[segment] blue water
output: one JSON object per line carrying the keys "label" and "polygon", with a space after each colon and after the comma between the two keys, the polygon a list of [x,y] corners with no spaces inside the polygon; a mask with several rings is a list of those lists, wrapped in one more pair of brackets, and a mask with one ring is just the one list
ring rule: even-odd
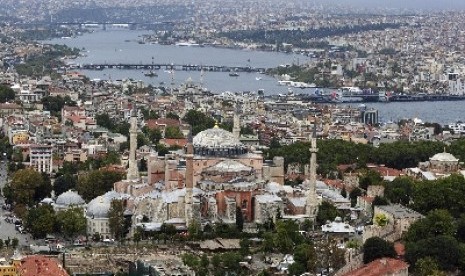
{"label": "blue water", "polygon": [[[142,44],[136,43],[146,31],[116,30],[110,31],[98,31],[70,39],[54,39],[47,43],[64,44],[71,47],[84,48],[88,51],[85,56],[71,61],[79,64],[102,63],[151,63],[153,58],[154,63],[200,64],[211,65],[246,66],[272,68],[282,64],[303,63],[310,58],[301,55],[245,50],[237,50],[208,47],[181,47],[172,45]],[[182,84],[189,78],[198,83],[202,82],[202,86],[216,93],[227,91],[237,92],[244,91],[256,91],[263,88],[266,95],[272,95],[289,92],[287,87],[278,85],[277,80],[272,77],[255,73],[242,73],[237,77],[230,77],[228,73],[214,72],[205,72],[201,80],[201,73],[196,71],[177,71],[172,75],[162,70],[157,71],[158,77],[145,77],[143,70],[131,70],[108,69],[101,71],[83,70],[82,72],[92,79],[119,79],[130,78],[143,81],[156,86],[161,82],[169,84],[173,78],[176,86]],[[458,121],[465,121],[465,100],[445,102],[403,102],[381,103],[365,103],[366,107],[378,108],[381,122],[396,121],[406,118],[419,118],[426,122],[435,122],[446,124]],[[313,89],[294,89],[295,93],[313,93]]]}

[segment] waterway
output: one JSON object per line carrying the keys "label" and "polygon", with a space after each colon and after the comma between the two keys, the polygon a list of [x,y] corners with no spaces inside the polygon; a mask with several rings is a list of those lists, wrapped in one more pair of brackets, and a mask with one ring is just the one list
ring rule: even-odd
{"label": "waterway", "polygon": [[[85,56],[71,61],[77,64],[122,63],[139,63],[143,64],[160,63],[237,66],[248,66],[260,68],[272,68],[283,64],[302,63],[309,60],[307,56],[272,52],[245,50],[238,50],[210,47],[186,47],[171,45],[147,44],[141,44],[137,42],[146,31],[113,30],[111,31],[98,31],[69,39],[54,39],[47,42],[57,44],[64,44],[71,47],[85,49]],[[132,70],[106,69],[102,71],[88,70],[81,71],[92,79],[96,78],[105,80],[110,79],[114,80],[119,79],[130,78],[143,81],[156,86],[161,82],[170,85],[172,77],[176,86],[183,83],[189,78],[215,93],[226,91],[238,92],[245,91],[257,91],[262,88],[268,95],[283,93],[287,93],[288,88],[277,84],[277,80],[269,76],[256,73],[239,73],[239,77],[230,77],[228,73],[220,72],[203,72],[203,77],[199,71],[175,71],[173,75],[163,70],[156,71],[158,77],[146,77],[143,70]]]}
{"label": "waterway", "polygon": [[[149,64],[153,61],[155,63],[195,64],[211,65],[244,66],[272,68],[283,64],[304,63],[310,59],[306,56],[291,54],[245,50],[238,50],[209,47],[183,47],[172,45],[142,44],[136,43],[146,31],[113,30],[111,31],[98,31],[70,39],[54,39],[46,42],[48,43],[61,44],[86,50],[85,56],[71,61],[78,64],[117,63],[140,63]],[[214,72],[204,72],[202,77],[199,71],[177,71],[171,74],[162,70],[157,70],[158,77],[146,77],[143,70],[106,69],[101,71],[87,70],[80,71],[92,79],[113,80],[129,78],[142,81],[157,86],[162,82],[168,85],[174,80],[175,86],[183,83],[189,78],[216,93],[227,91],[235,92],[264,90],[266,95],[273,95],[289,92],[287,87],[278,85],[277,80],[270,76],[254,73],[240,73],[238,77],[230,77],[228,73]],[[435,122],[446,124],[465,120],[465,101],[446,101],[442,102],[401,102],[379,103],[366,103],[365,105],[379,110],[380,119],[382,122],[395,121],[406,118],[419,118],[426,122]],[[314,89],[295,89],[294,93],[313,93]],[[351,104],[355,106],[360,104]]]}

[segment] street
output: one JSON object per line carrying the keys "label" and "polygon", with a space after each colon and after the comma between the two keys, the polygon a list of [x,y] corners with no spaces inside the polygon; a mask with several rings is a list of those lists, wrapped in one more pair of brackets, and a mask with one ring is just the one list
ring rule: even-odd
{"label": "street", "polygon": [[[5,220],[6,217],[10,212],[0,208],[0,239],[5,240],[9,238],[12,239],[16,237],[19,241],[19,246],[29,246],[31,239],[30,234],[22,234],[17,231],[13,223],[7,223]],[[3,160],[0,163],[0,187],[2,191],[6,183],[7,177],[7,162]],[[0,196],[0,206],[3,206],[4,202],[4,198]]]}

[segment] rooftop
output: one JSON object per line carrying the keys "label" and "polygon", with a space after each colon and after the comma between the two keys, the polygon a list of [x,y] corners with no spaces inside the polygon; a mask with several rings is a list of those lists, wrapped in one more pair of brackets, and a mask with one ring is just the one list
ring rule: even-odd
{"label": "rooftop", "polygon": [[383,258],[371,262],[367,264],[362,267],[347,273],[342,276],[384,276],[393,275],[401,270],[408,269],[409,265],[404,261],[391,258]]}
{"label": "rooftop", "polygon": [[399,204],[394,204],[396,205],[384,205],[376,206],[376,208],[380,209],[390,214],[395,218],[393,219],[412,218],[423,218],[423,215],[415,211],[404,206]]}

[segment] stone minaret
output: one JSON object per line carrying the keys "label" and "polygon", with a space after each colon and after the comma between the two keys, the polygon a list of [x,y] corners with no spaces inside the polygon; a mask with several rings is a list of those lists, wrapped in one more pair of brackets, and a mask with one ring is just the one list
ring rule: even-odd
{"label": "stone minaret", "polygon": [[312,221],[316,218],[316,215],[318,204],[316,192],[316,170],[317,166],[316,161],[316,156],[318,149],[316,143],[316,120],[314,123],[313,134],[311,140],[311,146],[310,150],[311,154],[310,162],[309,179],[309,188],[307,196],[306,205],[306,213]]}
{"label": "stone minaret", "polygon": [[129,162],[129,167],[127,173],[127,180],[138,180],[139,178],[139,174],[136,157],[137,141],[137,117],[135,109],[133,109],[131,113],[130,122],[130,131],[129,129],[130,137],[130,141]]}
{"label": "stone minaret", "polygon": [[186,164],[185,185],[186,189],[185,200],[185,212],[186,226],[188,226],[192,223],[193,219],[193,179],[194,175],[193,168],[193,156],[194,158],[193,149],[192,133],[190,130],[189,134],[185,157],[186,159]]}
{"label": "stone minaret", "polygon": [[241,130],[239,114],[237,106],[237,104],[236,103],[236,107],[233,119],[233,128],[232,132],[234,137],[238,139],[240,138],[240,130]]}

